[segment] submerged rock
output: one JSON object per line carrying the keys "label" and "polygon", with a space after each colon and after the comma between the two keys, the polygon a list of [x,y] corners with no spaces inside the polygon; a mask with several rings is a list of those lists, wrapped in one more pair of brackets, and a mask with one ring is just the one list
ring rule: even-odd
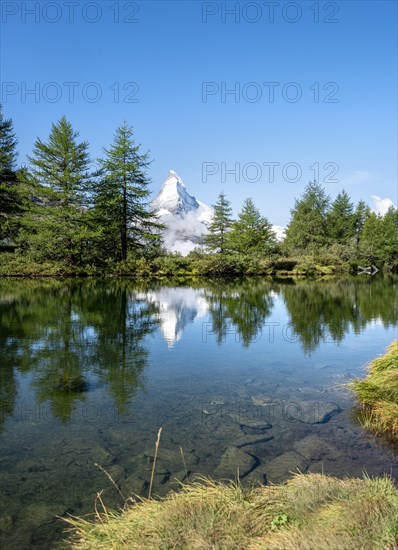
{"label": "submerged rock", "polygon": [[65,506],[56,504],[48,505],[44,503],[33,503],[27,506],[24,511],[24,520],[28,523],[34,524],[38,526],[49,522],[56,518],[64,515],[66,511]]}
{"label": "submerged rock", "polygon": [[11,516],[9,515],[4,515],[0,516],[0,532],[5,531],[9,531],[12,529],[13,525],[13,521]]}
{"label": "submerged rock", "polygon": [[133,497],[136,495],[140,496],[144,495],[148,488],[149,482],[139,477],[135,474],[132,474],[125,479],[122,484],[122,489],[123,493],[127,496]]}
{"label": "submerged rock", "polygon": [[329,402],[325,403],[319,402],[313,402],[296,400],[296,401],[284,404],[284,415],[286,420],[295,420],[309,424],[323,424],[329,421],[334,416],[341,412],[341,408],[335,403]]}
{"label": "submerged rock", "polygon": [[222,456],[219,464],[214,473],[217,478],[224,478],[235,479],[239,474],[239,478],[242,478],[251,472],[256,467],[256,461],[255,457],[236,447],[228,447]]}
{"label": "submerged rock", "polygon": [[340,455],[337,449],[331,445],[326,441],[322,439],[316,435],[310,435],[294,444],[294,449],[307,459],[312,460],[320,460],[326,458],[332,460],[337,459]]}
{"label": "submerged rock", "polygon": [[277,483],[284,481],[295,473],[301,472],[302,473],[306,471],[308,467],[308,464],[304,457],[293,451],[289,451],[279,456],[268,463],[264,467],[267,479],[268,482]]}
{"label": "submerged rock", "polygon": [[276,404],[278,401],[274,398],[267,395],[261,394],[263,395],[252,396],[251,399],[254,405],[259,406],[268,406],[274,404]]}
{"label": "submerged rock", "polygon": [[268,423],[265,423],[261,421],[256,421],[255,423],[251,424],[240,424],[240,427],[244,434],[249,435],[263,434],[264,433],[272,428],[272,424]]}
{"label": "submerged rock", "polygon": [[267,437],[255,438],[251,438],[239,444],[236,445],[239,449],[244,447],[253,446],[265,443],[273,439],[273,436],[269,436]]}

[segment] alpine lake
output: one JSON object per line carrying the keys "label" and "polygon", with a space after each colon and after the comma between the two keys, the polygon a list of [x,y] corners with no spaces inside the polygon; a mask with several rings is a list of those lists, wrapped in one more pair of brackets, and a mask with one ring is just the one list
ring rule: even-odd
{"label": "alpine lake", "polygon": [[148,496],[158,430],[162,428],[152,493],[162,496],[199,474],[217,479],[240,479],[242,484],[281,483],[295,472],[322,472],[339,477],[388,474],[398,481],[398,454],[391,444],[363,430],[348,382],[365,375],[367,362],[383,353],[398,333],[398,278],[381,274],[314,280],[295,279],[165,280],[160,282],[131,279],[0,279],[0,297],[1,511],[0,524],[2,549],[43,549],[64,547],[68,526],[60,517],[79,516],[94,512],[98,492],[106,506],[118,510],[128,496]]}

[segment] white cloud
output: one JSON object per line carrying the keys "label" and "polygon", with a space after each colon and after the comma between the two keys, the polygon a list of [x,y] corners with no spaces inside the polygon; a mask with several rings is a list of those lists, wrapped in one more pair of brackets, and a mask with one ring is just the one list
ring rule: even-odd
{"label": "white cloud", "polygon": [[277,225],[273,225],[272,228],[272,229],[276,236],[276,238],[278,241],[282,241],[285,239],[286,235],[286,228],[282,226]]}
{"label": "white cloud", "polygon": [[186,213],[183,217],[171,215],[162,216],[161,221],[166,225],[166,229],[162,235],[165,248],[173,252],[179,252],[185,256],[195,248],[199,243],[203,235],[207,233],[206,225],[198,219],[198,215],[196,211]]}
{"label": "white cloud", "polygon": [[395,209],[396,207],[390,198],[382,198],[375,195],[371,196],[373,203],[373,211],[377,214],[381,214],[379,215],[384,216],[387,212],[388,210],[392,205]]}

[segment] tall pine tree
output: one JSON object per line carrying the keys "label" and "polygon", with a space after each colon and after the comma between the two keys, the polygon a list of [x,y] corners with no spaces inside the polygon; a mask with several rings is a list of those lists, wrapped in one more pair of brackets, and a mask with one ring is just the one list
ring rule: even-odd
{"label": "tall pine tree", "polygon": [[221,192],[216,203],[213,206],[214,214],[208,228],[209,232],[204,238],[204,244],[213,252],[217,252],[223,254],[226,250],[228,235],[232,227],[233,220],[232,219],[232,209],[229,202],[226,198],[225,194]]}
{"label": "tall pine tree", "polygon": [[360,200],[357,204],[354,214],[354,230],[355,238],[357,245],[360,241],[365,222],[371,213],[370,209],[364,200]]}
{"label": "tall pine tree", "polygon": [[46,187],[50,188],[54,193],[54,198],[64,207],[74,206],[79,207],[85,206],[92,181],[92,175],[90,171],[90,160],[88,150],[88,142],[78,142],[79,133],[73,130],[71,123],[63,116],[58,123],[52,125],[47,144],[38,138],[35,143],[33,150],[33,156],[29,158],[32,169],[32,173],[37,182]]}
{"label": "tall pine tree", "polygon": [[364,225],[360,243],[360,250],[363,258],[379,267],[386,263],[388,264],[397,262],[398,254],[398,210],[391,206],[387,213],[383,217],[372,212],[367,218]]}
{"label": "tall pine tree", "polygon": [[238,216],[238,219],[234,222],[232,231],[228,234],[228,247],[232,250],[244,254],[268,254],[274,249],[276,242],[276,238],[271,225],[267,218],[262,216],[251,198],[247,198],[244,202],[242,209]]}
{"label": "tall pine tree", "polygon": [[330,199],[326,194],[324,189],[318,182],[309,182],[306,187],[302,196],[295,201],[295,205],[291,211],[291,219],[286,232],[286,238],[283,244],[290,253],[295,252],[302,253],[314,251],[327,243],[327,215]]}
{"label": "tall pine tree", "polygon": [[4,118],[1,104],[0,107],[0,241],[6,240],[10,243],[17,234],[19,223],[19,218],[22,212],[22,198],[21,187],[16,168],[17,150],[17,140],[14,132],[12,120]]}
{"label": "tall pine tree", "polygon": [[348,244],[355,234],[355,225],[354,206],[345,190],[342,190],[333,202],[330,209],[327,214],[327,231],[330,243]]}
{"label": "tall pine tree", "polygon": [[32,206],[24,221],[24,229],[19,244],[28,251],[35,260],[49,259],[63,261],[70,265],[78,265],[85,262],[91,239],[91,232],[86,208],[94,175],[90,171],[90,161],[87,142],[78,142],[79,133],[73,130],[71,123],[63,116],[58,123],[52,125],[48,141],[44,143],[39,137],[35,142],[32,155],[29,159],[30,165]]}
{"label": "tall pine tree", "polygon": [[102,171],[102,176],[96,188],[94,202],[94,214],[97,226],[100,230],[99,246],[102,257],[118,261],[127,259],[129,252],[142,251],[159,241],[159,230],[162,226],[156,220],[150,208],[149,199],[150,193],[149,186],[150,180],[146,173],[150,162],[148,152],[140,154],[140,145],[135,144],[133,130],[125,121],[116,131],[113,143],[109,149],[105,149],[105,158],[100,160]]}

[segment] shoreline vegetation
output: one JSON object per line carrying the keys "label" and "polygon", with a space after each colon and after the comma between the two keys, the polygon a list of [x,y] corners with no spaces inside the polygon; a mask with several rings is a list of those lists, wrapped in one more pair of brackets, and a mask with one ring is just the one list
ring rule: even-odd
{"label": "shoreline vegetation", "polygon": [[339,479],[322,474],[297,474],[284,484],[245,488],[237,482],[217,482],[205,479],[186,484],[177,492],[172,492],[164,499],[130,499],[122,510],[117,512],[106,509],[99,493],[94,518],[63,518],[70,526],[71,535],[68,542],[74,550],[105,549],[190,549],[194,548],[203,550],[218,549],[301,549],[316,548],[320,550],[342,548],[349,550],[382,548],[394,549],[398,542],[398,490],[389,478]]}
{"label": "shoreline vegetation", "polygon": [[[239,481],[214,481],[208,478],[201,478],[182,484],[179,491],[172,491],[164,498],[145,498],[136,496],[126,499],[123,508],[118,511],[108,510],[98,492],[95,507],[95,514],[84,518],[70,517],[62,519],[69,524],[70,537],[67,541],[73,550],[108,549],[136,549],[171,548],[184,550],[195,548],[203,550],[218,549],[297,549],[316,548],[322,550],[331,550],[337,548],[370,550],[374,548],[393,549],[398,548],[398,489],[390,477],[374,478],[369,477],[340,479],[323,474],[298,473],[281,485],[262,485],[243,487]],[[368,376],[363,380],[353,382],[352,386],[364,406],[364,426],[380,433],[387,434],[398,441],[398,339],[389,346],[385,354],[370,363]],[[155,453],[157,455],[161,430],[159,430]],[[152,477],[156,466],[156,459],[153,464]],[[105,472],[110,481],[115,485],[110,475]]]}
{"label": "shoreline vegetation", "polygon": [[363,408],[360,412],[360,420],[364,427],[378,434],[386,436],[396,443],[398,443],[398,340],[396,340],[388,347],[388,351],[383,355],[373,360],[368,367],[368,375],[363,379],[354,381],[351,386]]}
{"label": "shoreline vegetation", "polygon": [[[178,254],[165,253],[153,258],[143,256],[102,266],[91,265],[75,266],[62,262],[46,260],[39,262],[32,260],[21,254],[6,252],[0,253],[0,278],[7,277],[141,277],[154,278],[177,277],[231,277],[254,276],[283,277],[305,277],[312,278],[339,275],[357,275],[360,268],[357,261],[342,261],[335,257],[333,263],[328,262],[328,258],[305,256],[294,258],[263,258],[254,256],[217,254],[207,254],[195,251],[184,257]],[[386,274],[398,272],[395,266],[384,265],[382,272]]]}

